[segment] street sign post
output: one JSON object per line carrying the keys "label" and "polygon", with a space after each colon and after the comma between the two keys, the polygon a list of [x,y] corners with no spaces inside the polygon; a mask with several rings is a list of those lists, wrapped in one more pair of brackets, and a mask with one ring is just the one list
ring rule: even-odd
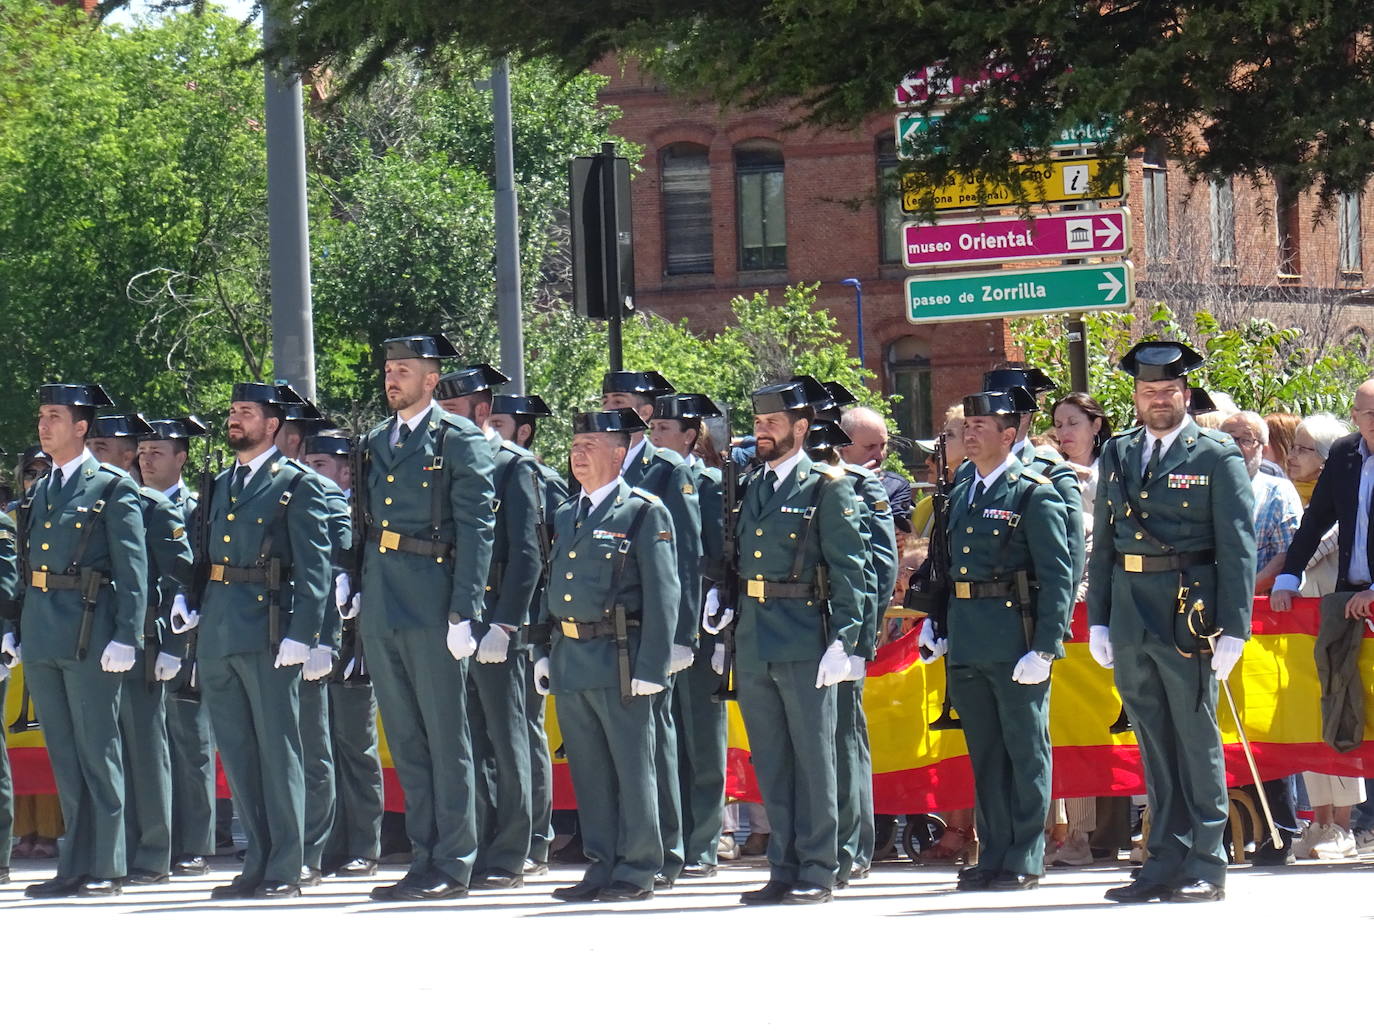
{"label": "street sign post", "polygon": [[1018,217],[947,221],[934,224],[910,223],[903,224],[903,263],[908,269],[927,269],[957,265],[997,264],[1018,261],[1070,258],[1112,257],[1126,254],[1129,248],[1130,212],[1126,207],[1108,210],[1065,212],[1036,216],[1032,222]]}
{"label": "street sign post", "polygon": [[1134,301],[1133,265],[1126,261],[1107,264],[1093,264],[909,277],[905,285],[908,321],[915,324],[977,320],[1067,312],[1128,309]]}
{"label": "street sign post", "polygon": [[[1078,203],[1093,200],[1118,199],[1125,195],[1125,178],[1115,178],[1099,186],[1095,185],[1104,163],[1098,158],[1073,157],[1037,162],[1017,162],[1010,166],[1013,175],[1023,186],[1026,200],[1033,204],[1060,203]],[[935,211],[940,212],[1016,206],[1018,202],[1008,186],[987,181],[981,177],[952,173],[933,189],[913,183],[911,176],[903,183],[902,202],[903,212],[921,211],[922,201],[933,193]],[[980,186],[984,192],[980,198]]]}

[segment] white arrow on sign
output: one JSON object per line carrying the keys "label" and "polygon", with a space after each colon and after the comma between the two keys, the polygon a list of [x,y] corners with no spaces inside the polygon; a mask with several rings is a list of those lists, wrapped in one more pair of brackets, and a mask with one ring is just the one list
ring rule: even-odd
{"label": "white arrow on sign", "polygon": [[1097,284],[1097,289],[1107,291],[1105,301],[1110,302],[1114,300],[1117,295],[1123,288],[1123,284],[1115,275],[1110,272],[1105,272],[1104,277],[1107,282]]}
{"label": "white arrow on sign", "polygon": [[1099,242],[1102,247],[1107,248],[1112,247],[1121,236],[1121,230],[1112,220],[1104,220],[1104,226],[1095,230],[1095,235],[1099,238]]}

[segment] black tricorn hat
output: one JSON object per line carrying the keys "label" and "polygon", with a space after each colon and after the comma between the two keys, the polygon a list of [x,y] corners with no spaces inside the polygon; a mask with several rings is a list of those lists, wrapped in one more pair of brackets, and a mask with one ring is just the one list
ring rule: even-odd
{"label": "black tricorn hat", "polygon": [[90,407],[108,407],[113,405],[113,401],[100,384],[49,383],[41,386],[39,392],[39,404],[54,404]]}
{"label": "black tricorn hat", "polygon": [[986,392],[1008,392],[1013,387],[1021,387],[1027,390],[1033,398],[1044,392],[1055,389],[1055,382],[1039,368],[1029,367],[1027,368],[1011,368],[990,370],[984,373],[982,389]]}
{"label": "black tricorn hat", "polygon": [[305,439],[302,453],[306,455],[319,454],[346,457],[352,454],[352,440],[345,431],[330,428],[316,433]]}
{"label": "black tricorn hat", "polygon": [[640,394],[654,398],[674,392],[674,386],[656,370],[608,372],[603,376],[602,387],[602,394],[615,393]]}
{"label": "black tricorn hat", "polygon": [[[966,396],[963,400],[963,408],[965,417],[1007,414],[1021,414],[1022,410],[1018,405],[1018,400],[1011,392],[1001,391],[987,391]],[[1024,394],[1024,388],[1014,388],[1014,390],[1021,390]]]}
{"label": "black tricorn hat", "polygon": [[755,414],[767,414],[785,411],[812,410],[815,406],[827,404],[829,396],[824,387],[812,377],[802,376],[788,382],[770,385],[752,393],[751,398]]}
{"label": "black tricorn hat", "polygon": [[186,439],[207,434],[209,429],[195,414],[179,418],[155,419],[148,420],[149,431],[142,436],[146,440],[173,440]]}
{"label": "black tricorn hat", "polygon": [[384,342],[385,360],[432,359],[456,358],[460,355],[443,333],[419,334],[388,339]]}
{"label": "black tricorn hat", "polygon": [[704,394],[692,393],[660,395],[655,401],[653,419],[697,419],[721,416],[720,409]]}
{"label": "black tricorn hat", "polygon": [[113,414],[96,416],[88,434],[89,438],[118,438],[141,437],[153,432],[150,424],[137,414]]}
{"label": "black tricorn hat", "polygon": [[842,406],[856,403],[857,399],[840,381],[824,381],[823,385],[830,396],[834,404]]}
{"label": "black tricorn hat", "polygon": [[1195,386],[1190,389],[1189,411],[1193,416],[1217,411],[1218,407],[1205,389]]}
{"label": "black tricorn hat", "polygon": [[1205,359],[1187,345],[1173,341],[1145,341],[1134,346],[1122,358],[1119,364],[1122,369],[1139,381],[1158,381],[1184,378],[1190,372],[1205,364]]}
{"label": "black tricorn hat", "polygon": [[434,395],[436,399],[444,400],[467,396],[511,381],[508,377],[487,363],[478,363],[447,374],[440,379]]}
{"label": "black tricorn hat", "polygon": [[[299,423],[324,423],[329,422],[322,414],[314,404],[308,401],[286,403],[282,405],[284,422]],[[319,425],[317,429],[328,428]]]}
{"label": "black tricorn hat", "polygon": [[235,384],[231,394],[231,402],[253,402],[280,406],[308,403],[288,384],[283,382],[270,384],[251,382]]}
{"label": "black tricorn hat", "polygon": [[540,417],[548,417],[553,414],[540,395],[498,395],[493,398],[492,405],[492,414],[501,414],[515,416]]}
{"label": "black tricorn hat", "polygon": [[629,408],[621,408],[608,411],[575,413],[572,418],[572,429],[574,434],[645,431],[647,426],[635,411]]}
{"label": "black tricorn hat", "polygon": [[811,426],[808,431],[804,447],[809,451],[845,447],[852,443],[851,439],[836,422],[822,421]]}

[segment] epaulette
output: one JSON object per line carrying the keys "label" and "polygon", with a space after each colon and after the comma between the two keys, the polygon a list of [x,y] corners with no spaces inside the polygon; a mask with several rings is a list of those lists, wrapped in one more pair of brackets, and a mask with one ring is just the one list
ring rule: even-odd
{"label": "epaulette", "polygon": [[532,453],[511,441],[502,439],[500,450],[508,451],[519,458],[529,458],[534,459]]}
{"label": "epaulette", "polygon": [[1200,426],[1197,428],[1199,436],[1223,444],[1233,444],[1234,442],[1230,436],[1218,430]]}
{"label": "epaulette", "polygon": [[816,471],[831,479],[838,479],[846,475],[846,470],[839,466],[834,466],[823,463],[813,465],[813,471]]}
{"label": "epaulette", "polygon": [[1023,474],[1024,478],[1038,484],[1047,485],[1052,482],[1049,478],[1027,467],[1023,467]]}
{"label": "epaulette", "polygon": [[126,477],[133,479],[132,475],[125,470],[105,462],[101,462],[98,466],[99,469],[117,476]]}
{"label": "epaulette", "polygon": [[653,504],[662,504],[660,498],[656,495],[641,488],[636,486],[630,488],[631,494],[639,497]]}

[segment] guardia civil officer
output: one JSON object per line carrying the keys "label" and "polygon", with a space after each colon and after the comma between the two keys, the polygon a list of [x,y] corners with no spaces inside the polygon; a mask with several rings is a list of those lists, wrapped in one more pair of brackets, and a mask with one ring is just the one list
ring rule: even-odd
{"label": "guardia civil officer", "polygon": [[283,419],[282,406],[303,400],[286,384],[240,383],[232,389],[226,436],[237,460],[214,479],[211,498],[199,499],[209,512],[209,552],[195,559],[208,565],[205,588],[197,610],[173,601],[173,630],[198,627],[197,676],[247,843],[242,872],[229,883],[212,889],[213,899],[281,899],[299,896],[304,854],[305,791],[299,708],[301,673],[318,642],[331,580],[329,509],[320,480],[301,464],[282,455],[273,443]]}
{"label": "guardia civil officer", "polygon": [[361,587],[360,629],[394,765],[405,794],[407,833],[412,843],[412,864],[402,881],[372,890],[377,901],[430,901],[466,896],[477,849],[474,771],[466,707],[467,660],[476,650],[493,542],[492,448],[479,429],[468,419],[447,414],[433,403],[442,360],[458,356],[442,333],[396,338],[386,342],[385,383],[387,404],[395,414],[369,432],[364,442],[368,472],[362,501],[367,537]]}
{"label": "guardia civil officer", "polygon": [[[145,528],[148,571],[147,602],[135,665],[124,677],[121,692],[120,720],[125,778],[125,819],[128,885],[166,883],[171,873],[172,778],[166,707],[166,683],[179,674],[185,647],[185,637],[173,634],[167,624],[175,596],[184,591],[190,579],[192,552],[181,507],[172,503],[164,492],[144,486],[139,492]],[[93,453],[132,476],[138,467],[138,441],[153,428],[139,415],[112,414],[96,416],[89,442]]]}
{"label": "guardia civil officer", "polygon": [[[677,759],[676,727],[673,721],[673,677],[693,664],[699,633],[701,558],[701,515],[694,474],[680,454],[654,446],[641,430],[632,431],[621,474],[629,486],[638,487],[662,499],[672,518],[676,545],[678,579],[681,586],[679,606],[671,644],[669,680],[662,695],[653,700],[655,724],[655,769],[659,797],[658,812],[664,849],[664,866],[656,882],[658,888],[670,888],[685,863],[682,829],[682,801]],[[603,378],[603,411],[633,408],[645,429],[657,397],[673,392],[673,385],[656,371],[609,371]]]}
{"label": "guardia civil officer", "polygon": [[[19,616],[19,577],[14,522],[7,512],[0,511],[0,636],[12,633]],[[5,727],[0,726],[0,884],[8,883],[14,820],[12,779],[7,749],[3,740]],[[8,664],[0,663],[0,713],[4,713],[6,690],[10,670]],[[6,456],[0,448],[0,460]]]}
{"label": "guardia civil officer", "polygon": [[[727,737],[727,710],[718,697],[722,677],[711,666],[716,642],[709,634],[698,639],[693,664],[679,675],[672,696],[672,714],[678,745],[677,756],[685,862],[679,877],[700,878],[715,876],[718,861],[717,846],[723,823]],[[721,417],[719,408],[703,394],[666,394],[656,399],[649,432],[652,445],[681,455],[692,472],[701,509],[702,586],[720,579],[723,550],[722,469],[700,456],[714,457],[704,419]]]}
{"label": "guardia civil officer", "polygon": [[[965,397],[963,441],[974,475],[961,478],[952,490],[949,535],[951,583],[947,621],[950,700],[961,716],[974,776],[977,830],[982,847],[978,864],[960,871],[959,890],[1017,890],[1037,887],[1044,868],[1044,827],[1050,801],[1052,754],[1048,726],[1051,663],[1061,656],[1077,582],[1072,573],[1073,549],[1063,501],[1048,478],[1020,461],[1015,445],[1023,403],[1007,392],[986,392]],[[928,620],[921,630],[931,658],[945,651],[945,641],[933,642]]]}
{"label": "guardia civil officer", "polygon": [[[118,721],[122,675],[133,668],[143,630],[148,581],[144,526],[137,484],[117,469],[98,463],[85,444],[97,408],[111,405],[109,395],[97,384],[48,384],[39,389],[39,442],[52,461],[52,471],[25,497],[15,517],[24,546],[20,554],[23,590],[21,620],[25,681],[42,724],[67,830],[56,878],[27,887],[29,898],[118,895],[126,869],[123,763]],[[9,633],[2,646],[10,666],[21,659],[17,635]]]}
{"label": "guardia civil officer", "polygon": [[[530,763],[530,773],[532,830],[529,851],[523,867],[524,876],[541,875],[548,872],[549,850],[554,837],[552,822],[553,800],[552,761],[545,726],[545,696],[539,693],[534,682],[533,665],[539,658],[548,656],[550,626],[538,618],[547,584],[547,571],[552,553],[553,520],[558,508],[568,498],[568,485],[559,473],[536,457],[535,472],[538,481],[535,489],[537,538],[541,556],[541,574],[531,599],[528,633],[529,645],[525,673],[525,720]],[[553,414],[539,395],[497,395],[493,400],[488,424],[505,439],[533,453],[538,421]]]}
{"label": "guardia civil officer", "polygon": [[1106,892],[1116,902],[1211,901],[1223,899],[1226,863],[1222,842],[1228,807],[1222,745],[1216,717],[1217,679],[1229,676],[1249,635],[1256,552],[1250,479],[1241,454],[1228,435],[1198,427],[1186,413],[1190,393],[1185,376],[1205,361],[1185,344],[1162,341],[1139,343],[1121,359],[1121,367],[1135,378],[1134,400],[1141,425],[1106,442],[1100,460],[1088,597],[1091,654],[1104,668],[1111,668],[1140,745],[1151,815],[1148,856],[1135,882]]}
{"label": "guardia civil officer", "polygon": [[528,657],[525,623],[536,586],[543,571],[538,539],[539,483],[534,457],[487,426],[495,387],[510,380],[488,364],[477,364],[441,377],[435,396],[443,410],[471,421],[488,438],[494,461],[492,476],[495,523],[490,572],[485,588],[484,621],[473,631],[479,640],[475,663],[469,664],[469,717],[477,775],[478,851],[470,887],[488,889],[521,887],[532,836],[530,761],[525,713],[525,667]]}
{"label": "guardia civil officer", "polygon": [[[375,872],[379,858],[384,802],[384,779],[380,760],[375,696],[357,640],[357,619],[342,622],[337,639],[337,660],[325,679],[326,693],[321,700],[326,725],[319,754],[328,756],[332,769],[333,785],[319,796],[330,800],[322,857],[322,871],[343,877],[368,876]],[[303,440],[304,463],[338,490],[346,505],[352,508],[353,440],[338,429],[320,429]],[[359,551],[350,531],[351,550],[335,551],[337,597],[351,597],[351,571]],[[303,716],[302,733],[307,734],[307,723]]]}
{"label": "guardia civil officer", "polygon": [[[208,857],[214,854],[216,809],[215,749],[208,708],[203,703],[198,689],[192,687],[193,656],[188,655],[190,640],[188,636],[171,634],[162,637],[167,653],[182,660],[176,675],[165,682],[168,696],[165,707],[171,781],[171,873],[176,876],[202,876],[209,872]],[[149,431],[139,439],[138,463],[145,489],[161,492],[180,513],[189,540],[198,496],[184,481],[190,439],[208,434],[208,428],[197,416],[148,420]],[[170,608],[176,594],[165,600],[161,626],[169,630]]]}
{"label": "guardia civil officer", "polygon": [[[736,531],[740,573],[736,668],[738,701],[748,731],[753,762],[772,829],[768,849],[770,882],[740,898],[746,904],[829,902],[837,874],[836,685],[848,676],[864,628],[865,545],[858,505],[850,480],[839,468],[814,464],[802,449],[823,387],[813,382],[775,384],[752,394],[757,455],[763,464],[751,473],[742,493]],[[713,591],[706,601],[704,626],[715,633],[735,617]]]}
{"label": "guardia civil officer", "polygon": [[557,699],[559,719],[579,808],[579,821],[588,867],[579,883],[554,890],[553,897],[563,901],[636,901],[651,898],[663,861],[654,773],[654,720],[652,697],[663,693],[667,684],[673,626],[680,606],[673,524],[664,504],[643,489],[630,487],[620,474],[632,431],[642,433],[647,427],[631,409],[574,415],[571,470],[583,489],[557,512],[546,608],[552,627],[552,655],[536,669],[536,681],[545,680]]}

